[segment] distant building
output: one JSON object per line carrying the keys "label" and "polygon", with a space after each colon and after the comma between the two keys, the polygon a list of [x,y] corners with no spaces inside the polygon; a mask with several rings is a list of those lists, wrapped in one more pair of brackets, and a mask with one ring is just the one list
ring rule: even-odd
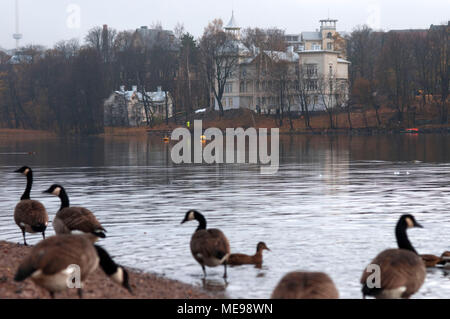
{"label": "distant building", "polygon": [[166,91],[162,91],[162,87],[158,87],[156,92],[147,92],[144,94],[138,91],[137,86],[133,86],[131,90],[127,91],[124,86],[121,86],[120,90],[112,93],[104,102],[104,126],[128,126],[137,127],[147,125],[147,118],[151,117],[155,120],[162,120],[166,118],[166,105],[167,109],[168,117],[171,118],[173,114],[173,100],[171,94]]}
{"label": "distant building", "polygon": [[[288,79],[285,84],[293,87],[297,84],[295,74],[301,70],[307,77],[307,83],[309,99],[309,110],[325,110],[325,104],[344,105],[348,99],[348,69],[350,62],[345,59],[345,40],[336,30],[336,20],[329,19],[321,20],[321,29],[315,32],[305,32],[295,35],[286,35],[285,40],[288,46],[286,52],[274,51],[262,51],[258,48],[247,48],[240,40],[240,29],[233,14],[230,21],[224,29],[235,37],[232,43],[239,61],[232,77],[227,80],[222,100],[223,110],[241,108],[247,108],[264,113],[274,112],[278,109],[282,99],[290,105],[291,111],[300,111],[301,107],[298,95],[294,89],[287,90],[286,95],[281,98],[279,93],[274,89],[274,80],[271,70],[267,69],[267,61],[284,62],[287,66]],[[327,100],[319,98],[319,90],[324,95],[328,93],[318,89],[325,79],[333,79],[336,87],[332,93],[329,89]],[[214,108],[219,109],[218,101],[212,96]],[[340,92],[341,98],[336,98],[336,91]]]}
{"label": "distant building", "polygon": [[179,41],[175,36],[173,32],[169,30],[157,29],[149,29],[146,25],[136,29],[134,40],[134,44],[137,46],[146,47],[151,49],[158,45],[162,47],[167,48],[173,51],[179,51],[181,45]]}
{"label": "distant building", "polygon": [[286,34],[285,37],[287,44],[294,47],[294,51],[298,52],[309,51],[329,51],[338,52],[341,57],[345,57],[343,53],[345,49],[345,42],[343,37],[347,32],[336,32],[336,24],[338,20],[334,19],[325,19],[320,21],[321,24],[320,29],[312,32],[310,31],[297,34]]}

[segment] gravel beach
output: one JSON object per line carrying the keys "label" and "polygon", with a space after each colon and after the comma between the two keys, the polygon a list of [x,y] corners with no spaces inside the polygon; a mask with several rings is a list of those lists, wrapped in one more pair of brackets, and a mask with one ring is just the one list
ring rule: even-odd
{"label": "gravel beach", "polygon": [[[199,287],[195,287],[181,282],[160,277],[158,275],[145,273],[127,268],[130,276],[130,284],[133,291],[133,296],[125,289],[111,281],[99,268],[84,282],[83,299],[127,299],[131,298],[144,299],[200,299],[223,298],[225,297],[219,293],[209,292]],[[3,241],[0,241],[0,299],[33,299],[50,298],[49,292],[35,285],[29,278],[22,282],[15,282],[13,279],[16,271],[23,258],[28,255],[32,247]],[[55,299],[77,299],[78,297],[76,289],[67,289],[65,292],[55,294]]]}

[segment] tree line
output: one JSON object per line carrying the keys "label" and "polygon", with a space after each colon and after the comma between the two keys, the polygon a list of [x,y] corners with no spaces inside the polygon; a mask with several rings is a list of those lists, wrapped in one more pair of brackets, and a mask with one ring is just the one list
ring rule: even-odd
{"label": "tree line", "polygon": [[[174,97],[174,117],[186,117],[199,107],[212,107],[212,95],[217,102],[223,115],[222,99],[227,81],[231,78],[238,62],[235,45],[227,45],[235,40],[223,30],[223,22],[218,18],[207,25],[202,36],[197,39],[186,31],[182,25],[177,25],[173,33],[166,33],[159,25],[151,27],[153,36],[147,36],[146,29],[119,31],[106,26],[91,28],[81,45],[77,40],[59,41],[53,48],[31,45],[24,47],[13,58],[0,51],[0,126],[11,128],[25,128],[51,130],[63,134],[95,134],[103,131],[103,101],[123,84],[129,88],[136,84],[139,91],[155,91],[158,85]],[[419,95],[423,105],[431,103],[439,114],[439,123],[448,123],[449,67],[449,26],[441,25],[429,29],[413,32],[378,32],[366,27],[358,27],[346,39],[345,51],[350,62],[350,94],[348,103],[337,103],[341,109],[350,113],[355,106],[378,111],[383,104],[398,111],[396,121],[403,121],[414,109],[414,103]],[[309,122],[310,105],[315,103],[308,91],[332,90],[337,97],[344,96],[337,85],[326,79],[317,83],[311,89],[311,72],[301,67],[291,69],[285,62],[274,60],[267,68],[271,84],[269,89],[274,91],[281,106],[278,121],[282,124],[284,114],[288,114],[292,126],[291,109],[294,102],[299,104],[307,126]],[[249,48],[273,51],[285,51],[284,31],[276,28],[248,28],[242,31],[241,41]],[[333,113],[339,109],[329,106],[330,124],[333,128]]]}
{"label": "tree line", "polygon": [[433,26],[427,30],[412,30],[381,32],[375,31],[366,26],[356,28],[347,39],[347,52],[351,64],[349,77],[352,85],[350,100],[350,106],[358,105],[375,110],[378,125],[382,124],[378,112],[381,106],[386,106],[396,111],[394,122],[405,122],[410,125],[415,125],[414,116],[418,107],[427,112],[436,112],[437,115],[433,122],[441,124],[448,123],[449,111],[448,99],[449,95],[450,57],[450,43],[449,39],[450,31],[450,24]]}

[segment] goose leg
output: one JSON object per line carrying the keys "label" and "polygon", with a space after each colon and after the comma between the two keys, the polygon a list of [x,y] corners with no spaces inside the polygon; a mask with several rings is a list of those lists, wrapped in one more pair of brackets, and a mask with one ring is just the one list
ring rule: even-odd
{"label": "goose leg", "polygon": [[44,241],[45,239],[45,231],[43,231],[42,234]]}
{"label": "goose leg", "polygon": [[206,275],[206,270],[204,265],[200,265],[202,266],[202,269],[204,274],[204,278],[206,278],[207,274]]}
{"label": "goose leg", "polygon": [[26,237],[25,233],[25,229],[22,229],[22,232],[24,241],[24,245],[27,246],[29,245],[26,243],[26,238],[24,237]]}
{"label": "goose leg", "polygon": [[224,274],[223,278],[227,278],[227,263],[224,263]]}
{"label": "goose leg", "polygon": [[84,298],[83,297],[83,293],[82,288],[78,288],[77,290],[79,298],[80,299]]}

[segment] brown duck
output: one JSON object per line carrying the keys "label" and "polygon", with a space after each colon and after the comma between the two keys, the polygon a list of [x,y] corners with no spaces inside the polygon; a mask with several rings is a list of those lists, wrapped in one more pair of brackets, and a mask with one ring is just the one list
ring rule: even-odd
{"label": "brown duck", "polygon": [[237,253],[235,254],[231,254],[228,260],[228,264],[231,265],[239,265],[250,264],[261,265],[263,261],[263,251],[264,249],[270,251],[270,250],[266,245],[264,242],[259,242],[257,245],[256,251],[255,255],[250,256],[250,255],[241,254]]}
{"label": "brown duck", "polygon": [[45,239],[45,233],[48,223],[48,215],[44,206],[41,202],[30,199],[30,194],[33,181],[33,173],[31,168],[27,166],[24,166],[14,172],[25,174],[27,180],[27,184],[24,192],[14,210],[14,220],[21,230],[23,235],[24,245],[27,245],[25,233],[42,233],[43,239]]}

